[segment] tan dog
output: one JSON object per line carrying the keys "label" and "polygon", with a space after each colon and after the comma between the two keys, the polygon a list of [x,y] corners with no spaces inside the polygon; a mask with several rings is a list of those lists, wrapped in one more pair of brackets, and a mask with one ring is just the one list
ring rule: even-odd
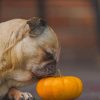
{"label": "tan dog", "polygon": [[4,96],[8,91],[8,96],[10,100],[21,100],[22,97],[22,100],[30,100],[32,99],[32,95],[29,93],[25,93],[20,91],[15,88],[23,86],[30,84],[34,82],[33,77],[40,78],[52,75],[56,72],[56,63],[58,58],[59,52],[59,46],[57,38],[53,30],[49,27],[45,21],[39,18],[33,18],[29,20],[21,19],[15,19],[1,23],[0,26],[0,96]]}

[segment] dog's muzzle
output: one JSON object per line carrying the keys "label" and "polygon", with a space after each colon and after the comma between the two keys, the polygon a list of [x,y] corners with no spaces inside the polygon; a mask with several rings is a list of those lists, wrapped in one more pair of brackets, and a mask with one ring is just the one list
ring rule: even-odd
{"label": "dog's muzzle", "polygon": [[36,77],[41,78],[43,77],[54,76],[56,72],[57,67],[56,69],[56,61],[54,60],[55,61],[51,61],[45,64],[45,65],[40,68],[38,68],[33,72]]}

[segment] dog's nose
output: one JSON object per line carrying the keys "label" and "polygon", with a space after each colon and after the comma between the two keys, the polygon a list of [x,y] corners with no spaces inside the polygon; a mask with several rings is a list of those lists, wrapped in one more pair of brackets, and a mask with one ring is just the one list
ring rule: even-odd
{"label": "dog's nose", "polygon": [[52,75],[56,73],[56,60],[54,60],[52,61],[46,65],[46,67],[48,70],[47,75]]}
{"label": "dog's nose", "polygon": [[53,60],[49,62],[49,64],[48,62],[46,66],[49,67],[49,66],[53,67],[51,66],[55,67],[57,63],[56,60]]}

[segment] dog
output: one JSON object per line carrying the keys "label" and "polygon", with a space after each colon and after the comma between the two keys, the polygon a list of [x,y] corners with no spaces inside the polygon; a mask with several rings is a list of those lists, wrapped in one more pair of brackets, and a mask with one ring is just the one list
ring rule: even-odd
{"label": "dog", "polygon": [[46,21],[40,18],[34,17],[33,18],[26,20],[28,19],[14,19],[4,22],[0,23],[0,96],[4,96],[8,98],[10,100],[32,100],[32,98],[33,98],[31,94],[27,92],[23,92],[17,89],[17,88],[34,83],[35,81],[36,80],[45,77],[53,76],[56,72],[57,69],[56,64],[58,62],[59,58],[60,47],[59,44],[58,39],[55,33],[52,28],[48,25]]}

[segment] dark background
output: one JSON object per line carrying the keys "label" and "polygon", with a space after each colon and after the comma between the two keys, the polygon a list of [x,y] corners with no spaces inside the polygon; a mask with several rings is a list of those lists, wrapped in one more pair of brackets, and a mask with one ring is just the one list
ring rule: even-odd
{"label": "dark background", "polygon": [[[49,24],[54,30],[57,34],[58,35],[61,46],[61,53],[60,60],[58,64],[58,66],[61,70],[63,75],[74,75],[79,77],[83,80],[84,86],[84,90],[82,95],[76,100],[100,100],[100,0],[0,0],[0,22],[1,22],[15,18],[28,18],[26,19],[36,16],[41,17],[47,20]],[[29,91],[33,94],[36,95],[35,86],[37,84],[23,88],[24,91]]]}

